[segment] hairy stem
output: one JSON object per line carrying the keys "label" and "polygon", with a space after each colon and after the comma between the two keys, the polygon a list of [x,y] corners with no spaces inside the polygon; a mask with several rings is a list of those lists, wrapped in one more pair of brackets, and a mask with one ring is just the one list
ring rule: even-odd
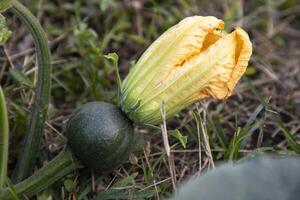
{"label": "hairy stem", "polygon": [[37,155],[41,141],[42,136],[48,108],[48,104],[50,95],[51,81],[50,77],[51,69],[51,63],[50,52],[46,35],[40,24],[37,19],[33,16],[29,10],[16,0],[13,0],[11,9],[27,27],[32,35],[36,50],[37,61],[38,65],[38,72],[37,81],[35,89],[35,97],[29,126],[27,130],[26,135],[25,141],[22,152],[23,152],[18,161],[17,167],[14,173],[13,180],[15,182],[21,181],[30,175],[37,157]]}

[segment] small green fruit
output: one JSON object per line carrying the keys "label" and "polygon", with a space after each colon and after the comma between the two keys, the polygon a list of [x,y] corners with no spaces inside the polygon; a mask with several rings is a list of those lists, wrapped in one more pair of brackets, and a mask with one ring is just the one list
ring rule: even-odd
{"label": "small green fruit", "polygon": [[109,171],[114,169],[123,163],[128,158],[133,146],[133,127],[132,123],[118,107],[109,103],[101,102],[93,102],[85,105],[76,112],[69,121],[66,130],[66,135],[68,139],[68,143],[72,151],[79,160],[86,166],[94,170]]}

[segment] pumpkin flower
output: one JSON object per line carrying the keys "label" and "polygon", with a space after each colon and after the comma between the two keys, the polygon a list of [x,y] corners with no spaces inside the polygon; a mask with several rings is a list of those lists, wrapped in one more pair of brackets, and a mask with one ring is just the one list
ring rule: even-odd
{"label": "pumpkin flower", "polygon": [[161,35],[144,53],[122,83],[121,92],[121,106],[124,112],[134,121],[139,123],[155,125],[162,122],[160,109],[163,103],[166,114],[166,118],[170,118],[184,108],[201,99],[208,97],[219,99],[227,99],[232,93],[235,86],[245,71],[252,52],[252,46],[247,33],[242,28],[237,28],[229,34],[224,31],[224,22],[212,16],[203,17],[201,16],[193,16],[184,19]]}

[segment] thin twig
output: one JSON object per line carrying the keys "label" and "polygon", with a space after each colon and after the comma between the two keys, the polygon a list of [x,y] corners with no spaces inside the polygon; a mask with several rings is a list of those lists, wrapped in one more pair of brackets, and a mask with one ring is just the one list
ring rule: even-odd
{"label": "thin twig", "polygon": [[167,178],[161,181],[157,182],[154,184],[148,186],[139,190],[139,192],[143,191],[154,186],[155,187],[160,184],[170,180],[172,178],[170,177],[168,178]]}
{"label": "thin twig", "polygon": [[195,123],[197,124],[197,129],[198,143],[198,148],[199,152],[198,153],[199,159],[198,163],[199,161],[199,170],[198,175],[202,174],[201,173],[202,166],[201,165],[202,160],[201,151],[201,143],[200,128],[199,123]]}
{"label": "thin twig", "polygon": [[145,150],[145,149],[144,147],[143,151],[146,161],[147,164],[149,168],[151,175],[153,179],[153,184],[155,188],[156,194],[156,196],[157,200],[161,199],[159,197],[159,195],[158,190],[156,184],[156,179],[155,181],[153,170],[151,166]]}
{"label": "thin twig", "polygon": [[201,121],[200,120],[200,125],[201,131],[203,135],[204,144],[205,150],[206,155],[209,157],[210,163],[213,168],[215,168],[215,167],[212,154],[211,151],[210,145],[209,143],[209,139],[208,139],[209,137],[207,133],[207,131],[205,127],[205,123],[206,124],[203,120],[206,118],[206,114],[205,110],[201,111],[203,112],[203,117],[201,120],[201,116],[199,107],[197,105],[198,113],[199,117]]}
{"label": "thin twig", "polygon": [[166,112],[164,106],[164,104],[162,104],[160,109],[163,122],[163,124],[161,126],[163,140],[164,146],[168,160],[170,174],[172,178],[172,185],[174,190],[176,191],[176,179],[174,162],[171,155],[170,151],[170,147],[168,139],[166,123]]}

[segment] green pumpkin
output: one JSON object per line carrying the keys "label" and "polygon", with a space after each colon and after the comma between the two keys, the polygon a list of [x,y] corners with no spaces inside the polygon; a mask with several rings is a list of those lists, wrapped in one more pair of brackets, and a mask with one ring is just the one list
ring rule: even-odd
{"label": "green pumpkin", "polygon": [[109,171],[114,169],[127,160],[132,150],[134,138],[133,133],[134,132],[132,123],[118,107],[109,103],[101,102],[91,102],[82,107],[72,116],[67,125],[66,134],[68,140],[68,144],[75,155],[85,166],[97,171]]}

